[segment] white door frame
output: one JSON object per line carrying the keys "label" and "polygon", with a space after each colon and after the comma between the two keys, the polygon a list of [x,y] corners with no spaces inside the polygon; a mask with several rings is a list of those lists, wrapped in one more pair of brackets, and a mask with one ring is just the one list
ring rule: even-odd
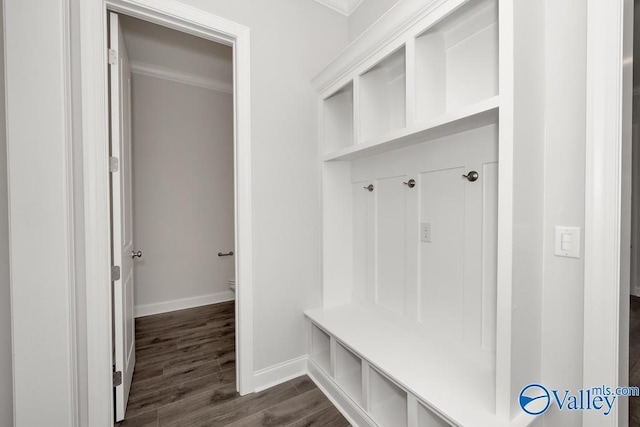
{"label": "white door frame", "polygon": [[236,316],[237,384],[240,395],[253,392],[252,243],[251,182],[250,58],[250,33],[249,28],[172,0],[84,0],[80,2],[81,38],[83,166],[86,261],[86,288],[88,387],[88,426],[113,426],[112,360],[111,333],[109,208],[107,71],[106,14],[109,9],[231,46],[234,50],[235,209],[236,276],[239,285],[236,294]]}
{"label": "white door frame", "polygon": [[[630,187],[631,145],[633,0],[588,0],[587,43],[586,165],[585,214],[584,347],[583,387],[592,387],[597,385],[624,386],[628,381],[628,341],[630,260]],[[620,399],[611,416],[603,417],[598,411],[584,411],[583,426],[626,426],[628,414],[626,399]]]}

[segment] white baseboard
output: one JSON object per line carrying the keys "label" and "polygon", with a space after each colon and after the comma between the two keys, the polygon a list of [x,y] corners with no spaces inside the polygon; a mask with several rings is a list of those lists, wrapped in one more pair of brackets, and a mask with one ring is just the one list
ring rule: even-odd
{"label": "white baseboard", "polygon": [[146,316],[174,311],[223,302],[230,301],[235,299],[235,293],[228,291],[195,297],[173,300],[159,303],[136,306],[134,310],[134,314],[136,318]]}
{"label": "white baseboard", "polygon": [[255,392],[259,392],[303,375],[307,374],[307,362],[308,358],[306,355],[260,370],[254,372],[254,378],[253,383]]}
{"label": "white baseboard", "polygon": [[342,414],[352,426],[359,427],[376,427],[377,425],[370,417],[359,408],[357,404],[335,385],[335,383],[327,377],[325,373],[311,360],[309,359],[307,373],[317,386]]}
{"label": "white baseboard", "polygon": [[631,289],[631,295],[635,296],[639,296],[640,298],[640,287],[638,286],[632,286]]}

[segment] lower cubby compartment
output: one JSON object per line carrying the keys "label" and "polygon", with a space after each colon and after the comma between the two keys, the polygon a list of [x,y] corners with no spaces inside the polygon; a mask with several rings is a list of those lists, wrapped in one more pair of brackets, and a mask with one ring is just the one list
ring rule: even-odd
{"label": "lower cubby compartment", "polygon": [[[481,427],[524,427],[532,423],[533,417],[521,416],[512,421],[495,413],[495,369],[485,362],[481,363],[473,356],[447,345],[417,326],[387,311],[365,304],[354,303],[342,306],[310,310],[305,313],[312,326],[312,346],[328,345],[331,354],[320,357],[312,351],[309,373],[316,382],[324,385],[324,391],[335,401],[348,408],[356,425],[386,427],[435,427],[448,426]],[[330,361],[329,368],[323,367],[323,361]]]}
{"label": "lower cubby compartment", "polygon": [[329,375],[331,375],[331,367],[330,336],[321,329],[314,325],[311,325],[311,358],[318,366],[321,369]]}
{"label": "lower cubby compartment", "polygon": [[407,427],[407,393],[375,369],[371,368],[369,372],[369,413],[373,420],[381,427]]}
{"label": "lower cubby compartment", "polygon": [[449,427],[452,425],[445,421],[428,408],[422,404],[418,402],[418,412],[417,421],[418,427]]}
{"label": "lower cubby compartment", "polygon": [[335,371],[335,382],[343,389],[345,393],[359,405],[363,406],[362,395],[362,363],[361,359],[339,343],[336,344]]}

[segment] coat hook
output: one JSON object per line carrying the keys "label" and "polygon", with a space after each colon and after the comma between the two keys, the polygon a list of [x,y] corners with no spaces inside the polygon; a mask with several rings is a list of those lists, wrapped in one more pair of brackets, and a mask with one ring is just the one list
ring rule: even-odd
{"label": "coat hook", "polygon": [[416,181],[413,179],[411,179],[406,182],[402,182],[410,188],[414,188],[416,184]]}
{"label": "coat hook", "polygon": [[370,184],[367,186],[362,187],[370,192],[373,192],[374,188],[373,184]]}
{"label": "coat hook", "polygon": [[466,174],[467,175],[462,175],[463,178],[465,178],[470,182],[475,182],[479,177],[479,176],[478,172],[474,171],[471,171]]}

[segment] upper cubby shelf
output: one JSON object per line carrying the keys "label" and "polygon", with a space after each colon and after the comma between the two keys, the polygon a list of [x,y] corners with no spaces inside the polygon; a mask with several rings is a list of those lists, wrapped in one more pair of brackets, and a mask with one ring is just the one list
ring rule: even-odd
{"label": "upper cubby shelf", "polygon": [[353,104],[353,82],[349,83],[324,100],[324,109],[323,113],[324,121],[324,140],[326,141],[325,150],[329,152],[336,151],[352,145],[354,136],[353,129],[354,117]]}
{"label": "upper cubby shelf", "polygon": [[350,160],[426,141],[497,121],[499,86],[498,6],[496,0],[479,0],[466,2],[441,18],[409,33],[396,44],[364,61],[347,75],[348,80],[323,99],[323,143],[324,161],[337,160]]}
{"label": "upper cubby shelf", "polygon": [[362,144],[353,145],[323,156],[323,161],[352,160],[371,155],[390,151],[401,147],[405,147],[490,124],[497,123],[498,117],[499,98],[496,96],[459,109],[458,111],[446,113],[429,121],[393,132],[380,138],[375,138]]}
{"label": "upper cubby shelf", "polygon": [[498,95],[498,16],[497,3],[492,1],[472,1],[415,38],[415,61],[416,123],[425,122],[450,112],[454,112],[481,101]]}
{"label": "upper cubby shelf", "polygon": [[359,103],[360,111],[360,136],[362,140],[369,140],[380,135],[384,135],[405,127],[406,123],[406,55],[404,46],[359,76],[361,88]]}

